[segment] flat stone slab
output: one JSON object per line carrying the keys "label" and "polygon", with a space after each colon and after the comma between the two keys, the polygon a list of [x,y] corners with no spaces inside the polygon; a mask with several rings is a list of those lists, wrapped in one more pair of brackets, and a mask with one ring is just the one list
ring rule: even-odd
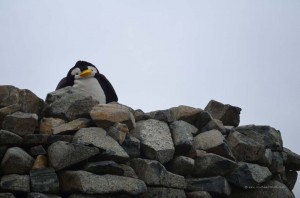
{"label": "flat stone slab", "polygon": [[163,163],[170,161],[172,159],[175,152],[175,148],[174,147],[173,142],[170,131],[168,125],[164,122],[152,119],[148,119],[150,120],[146,120],[140,121],[136,123],[136,128],[129,133],[141,141],[141,150],[145,155],[147,157],[151,159],[157,160]]}
{"label": "flat stone slab", "polygon": [[119,193],[127,193],[133,195],[137,195],[146,192],[147,188],[144,182],[141,180],[127,177],[111,175],[97,175],[84,171],[65,171],[60,174],[61,187],[63,192],[73,193],[74,192],[80,192],[90,194],[96,194]]}
{"label": "flat stone slab", "polygon": [[59,193],[59,183],[58,178],[53,168],[44,168],[40,169],[30,170],[31,191],[35,192],[46,193],[52,193],[54,194]]}

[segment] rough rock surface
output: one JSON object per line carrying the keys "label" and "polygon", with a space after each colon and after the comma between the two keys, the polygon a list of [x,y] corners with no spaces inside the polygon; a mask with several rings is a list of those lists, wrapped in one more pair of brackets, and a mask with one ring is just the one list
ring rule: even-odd
{"label": "rough rock surface", "polygon": [[58,178],[53,168],[41,168],[43,169],[39,169],[31,170],[30,173],[31,189],[33,192],[50,193],[59,193],[59,183]]}
{"label": "rough rock surface", "polygon": [[169,170],[173,173],[184,176],[191,175],[193,171],[194,167],[194,159],[184,156],[179,156],[175,158],[170,162]]}
{"label": "rough rock surface", "polygon": [[140,198],[153,198],[155,197],[160,198],[158,197],[165,198],[186,198],[186,196],[184,190],[171,188],[157,187],[148,187],[148,188],[147,192],[140,195]]}
{"label": "rough rock surface", "polygon": [[9,175],[5,175],[1,177],[0,184],[0,189],[18,193],[23,192],[30,192],[30,180],[28,175],[23,175],[11,174]]}
{"label": "rough rock surface", "polygon": [[23,138],[16,134],[9,131],[4,130],[0,130],[0,145],[20,145],[22,143],[23,139]]}
{"label": "rough rock surface", "polygon": [[[170,161],[173,157],[175,150],[168,125],[164,122],[152,119],[148,119],[150,120],[140,121],[136,123],[136,128],[129,133],[141,141],[141,149],[145,156],[149,157],[148,158],[157,160],[163,163]],[[163,141],[163,144],[159,143]]]}
{"label": "rough rock surface", "polygon": [[40,133],[43,134],[52,134],[54,127],[56,127],[65,123],[65,121],[61,119],[57,118],[43,118],[40,123]]}
{"label": "rough rock surface", "polygon": [[118,193],[127,193],[133,195],[140,194],[147,191],[147,188],[144,182],[138,179],[120,176],[110,175],[97,175],[84,171],[65,171],[60,174],[61,187],[64,192],[80,192],[90,194],[95,194]]}

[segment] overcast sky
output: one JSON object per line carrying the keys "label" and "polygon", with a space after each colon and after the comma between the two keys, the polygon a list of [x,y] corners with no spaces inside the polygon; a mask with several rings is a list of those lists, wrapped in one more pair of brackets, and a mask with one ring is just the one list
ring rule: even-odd
{"label": "overcast sky", "polygon": [[[250,124],[269,125],[281,131],[284,145],[300,155],[300,76],[300,0],[294,0],[212,0],[208,1],[194,0],[185,1],[173,0],[158,1],[122,0],[109,0],[105,1],[95,0],[84,1],[68,0],[37,1],[29,0],[20,1],[0,0],[0,35],[1,85],[9,84],[21,88],[30,90],[45,100],[46,94],[53,91],[60,80],[79,59],[93,63],[112,83],[119,97],[119,102],[137,109],[141,109],[146,112],[181,105],[187,105],[203,109],[211,99],[242,108],[241,117],[241,125]],[[300,198],[300,182],[298,182],[294,191]]]}

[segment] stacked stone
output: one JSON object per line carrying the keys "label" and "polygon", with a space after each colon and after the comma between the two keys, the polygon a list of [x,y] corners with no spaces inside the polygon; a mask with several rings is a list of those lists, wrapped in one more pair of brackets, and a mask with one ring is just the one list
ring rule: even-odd
{"label": "stacked stone", "polygon": [[292,191],[297,179],[297,172],[300,168],[300,156],[283,147],[280,132],[272,127],[251,125],[239,126],[240,108],[211,100],[204,110],[186,106],[180,106],[168,109],[146,113],[140,110],[134,110],[120,103],[98,104],[93,98],[86,96],[84,91],[68,87],[48,94],[45,102],[27,90],[23,90],[10,86],[0,86],[0,158],[1,164],[0,197],[43,197],[47,198],[66,197],[74,198],[89,197],[179,197],[267,197],[294,197]]}

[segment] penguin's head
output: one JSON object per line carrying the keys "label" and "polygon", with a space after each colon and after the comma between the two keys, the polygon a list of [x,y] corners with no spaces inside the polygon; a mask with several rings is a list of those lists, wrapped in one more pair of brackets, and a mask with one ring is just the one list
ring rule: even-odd
{"label": "penguin's head", "polygon": [[88,62],[84,61],[78,61],[73,68],[70,69],[67,76],[71,77],[77,80],[81,80],[80,79],[93,77],[98,73],[99,73],[98,69],[92,64]]}

